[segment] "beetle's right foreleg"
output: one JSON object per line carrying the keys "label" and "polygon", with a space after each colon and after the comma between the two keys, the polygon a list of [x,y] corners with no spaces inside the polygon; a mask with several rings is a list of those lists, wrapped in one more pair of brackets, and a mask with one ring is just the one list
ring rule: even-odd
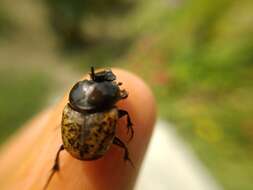
{"label": "beetle's right foreleg", "polygon": [[124,149],[124,160],[129,161],[132,166],[133,168],[134,166],[134,165],[131,159],[130,159],[128,150],[126,146],[118,137],[114,137],[113,141],[113,145],[114,144]]}
{"label": "beetle's right foreleg", "polygon": [[[120,93],[120,99],[126,99],[128,96],[128,92],[125,90],[121,90]],[[121,84],[121,83],[120,82],[120,84]]]}
{"label": "beetle's right foreleg", "polygon": [[128,131],[127,131],[128,133],[130,129],[130,134],[131,132],[130,137],[128,141],[128,142],[132,139],[134,135],[134,131],[132,126],[133,126],[131,119],[128,112],[124,110],[120,109],[118,110],[119,116],[119,118],[126,116],[127,116],[127,127]]}
{"label": "beetle's right foreleg", "polygon": [[51,170],[51,173],[43,189],[46,190],[52,178],[57,171],[59,171],[60,167],[59,169],[59,159],[60,153],[63,149],[64,151],[64,147],[62,144],[57,152],[55,159],[54,165],[53,166]]}

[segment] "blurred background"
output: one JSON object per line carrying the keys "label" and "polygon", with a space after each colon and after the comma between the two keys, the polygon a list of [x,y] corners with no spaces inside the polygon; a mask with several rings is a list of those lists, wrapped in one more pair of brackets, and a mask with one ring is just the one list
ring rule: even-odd
{"label": "blurred background", "polygon": [[[84,73],[88,72],[91,65],[97,68],[106,67],[120,67],[131,71],[142,77],[151,87],[156,97],[159,111],[159,117],[170,124],[166,132],[170,133],[171,129],[183,140],[221,188],[229,190],[253,190],[253,100],[253,0],[238,1],[234,0],[113,0],[22,0],[0,0],[0,7],[0,140],[1,144],[25,122],[44,108],[58,101],[66,90],[70,88]],[[165,147],[161,151],[170,154],[170,149]]]}

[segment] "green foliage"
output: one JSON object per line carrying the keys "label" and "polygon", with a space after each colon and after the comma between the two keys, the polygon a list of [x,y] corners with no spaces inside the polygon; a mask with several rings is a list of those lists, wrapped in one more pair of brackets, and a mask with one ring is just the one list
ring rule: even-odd
{"label": "green foliage", "polygon": [[[103,26],[101,23],[105,22],[109,19],[119,19],[131,10],[134,6],[135,2],[131,0],[75,0],[71,1],[65,0],[45,0],[47,6],[49,11],[49,19],[59,41],[66,50],[85,48],[89,47],[104,39],[105,38]],[[96,33],[99,33],[102,39],[99,39],[88,32],[94,25],[99,25]]]}
{"label": "green foliage", "polygon": [[11,19],[10,20],[9,16],[5,10],[1,5],[1,2],[0,4],[0,36],[1,38],[5,37],[9,37],[12,32],[13,34],[13,29],[15,28],[13,23]]}
{"label": "green foliage", "polygon": [[[252,26],[253,16],[253,2],[248,0],[242,1],[204,1],[196,0],[191,2],[184,1],[174,6],[160,2],[152,2],[141,7],[147,14],[136,13],[135,21],[137,24],[141,23],[142,29],[138,28],[137,33],[142,33],[140,38],[130,51],[126,58],[119,60],[120,64],[125,65],[146,79],[154,91],[158,102],[160,114],[165,118],[174,123],[178,131],[192,147],[225,189],[240,189],[249,190],[253,188],[251,180],[253,176],[252,164],[253,130],[253,122],[252,118],[253,108],[253,61],[253,30]],[[156,11],[152,12],[154,6]]]}

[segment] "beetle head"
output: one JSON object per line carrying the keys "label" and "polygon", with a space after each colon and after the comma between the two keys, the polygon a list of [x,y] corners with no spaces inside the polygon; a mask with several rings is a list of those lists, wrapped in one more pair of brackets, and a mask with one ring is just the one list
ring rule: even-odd
{"label": "beetle head", "polygon": [[90,76],[93,81],[98,82],[108,81],[112,81],[116,80],[116,77],[113,72],[109,69],[108,69],[98,72],[95,73],[94,68],[95,67],[91,67],[91,71]]}

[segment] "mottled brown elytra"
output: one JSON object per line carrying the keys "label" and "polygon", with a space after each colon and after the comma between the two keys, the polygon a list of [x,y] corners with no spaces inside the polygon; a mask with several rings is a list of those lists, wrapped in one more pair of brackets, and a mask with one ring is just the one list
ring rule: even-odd
{"label": "mottled brown elytra", "polygon": [[59,156],[61,151],[65,149],[68,152],[75,158],[81,160],[94,160],[103,156],[112,144],[116,145],[124,149],[124,160],[128,160],[133,167],[133,164],[129,157],[129,153],[126,145],[115,135],[117,119],[127,115],[127,127],[131,134],[130,139],[132,139],[134,132],[129,114],[124,110],[118,109],[115,105],[118,101],[127,98],[129,94],[124,90],[122,90],[118,87],[123,84],[115,82],[116,77],[111,70],[104,70],[99,72],[95,72],[93,67],[91,67],[90,80],[85,80],[77,82],[72,88],[69,95],[69,101],[63,110],[61,127],[62,139],[63,143],[57,152],[54,164],[52,168],[51,173],[44,187],[46,189],[55,172],[59,171]]}

